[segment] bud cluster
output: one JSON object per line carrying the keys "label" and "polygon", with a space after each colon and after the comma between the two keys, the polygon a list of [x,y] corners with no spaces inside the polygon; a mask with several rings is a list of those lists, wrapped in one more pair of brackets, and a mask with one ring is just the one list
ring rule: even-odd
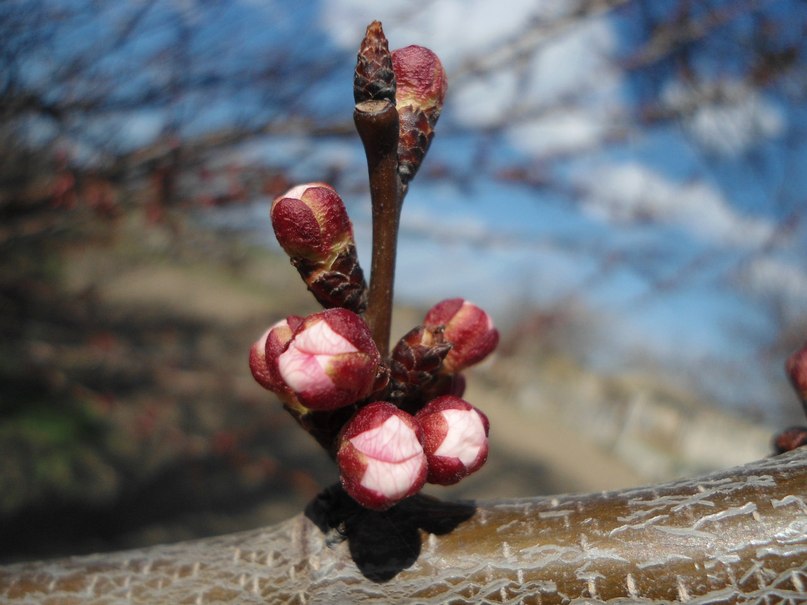
{"label": "bud cluster", "polygon": [[[426,482],[444,485],[454,484],[479,469],[487,459],[489,422],[483,413],[461,398],[466,384],[462,372],[491,354],[498,342],[498,333],[487,313],[462,298],[446,299],[428,310],[422,322],[398,341],[390,355],[385,354],[388,337],[372,332],[363,315],[368,307],[368,291],[357,256],[352,224],[342,199],[330,185],[314,182],[291,188],[271,204],[271,219],[276,237],[323,310],[304,317],[291,315],[269,327],[250,348],[249,365],[256,382],[276,394],[295,419],[328,451],[338,464],[342,486],[353,499],[367,508],[381,511],[418,492]],[[371,23],[360,49],[354,79],[354,96],[357,103],[382,101],[388,109],[396,106],[398,135],[397,155],[399,184],[404,189],[417,170],[429,146],[446,91],[445,72],[433,52],[414,45],[390,53],[380,22]],[[391,174],[395,176],[395,144],[388,146],[393,160]]]}
{"label": "bud cluster", "polygon": [[464,299],[448,299],[437,304],[426,314],[423,325],[415,327],[397,343],[389,359],[383,359],[363,318],[346,308],[329,308],[306,317],[290,316],[272,325],[251,347],[249,361],[253,376],[260,385],[276,394],[296,419],[336,457],[345,491],[367,508],[384,509],[419,491],[426,482],[450,485],[481,468],[487,457],[489,424],[486,416],[463,399],[464,381],[460,371],[482,360],[495,349],[499,335],[487,313]]}

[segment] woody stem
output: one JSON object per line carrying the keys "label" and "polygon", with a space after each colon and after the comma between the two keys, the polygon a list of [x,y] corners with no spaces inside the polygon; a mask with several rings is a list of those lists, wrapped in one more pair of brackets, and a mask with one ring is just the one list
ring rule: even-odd
{"label": "woody stem", "polygon": [[370,100],[355,104],[354,121],[365,150],[368,166],[372,211],[372,259],[367,311],[365,317],[376,345],[383,356],[388,356],[389,348],[397,242],[402,198],[402,189],[398,173],[397,149],[399,128],[398,113],[394,105],[389,100]]}

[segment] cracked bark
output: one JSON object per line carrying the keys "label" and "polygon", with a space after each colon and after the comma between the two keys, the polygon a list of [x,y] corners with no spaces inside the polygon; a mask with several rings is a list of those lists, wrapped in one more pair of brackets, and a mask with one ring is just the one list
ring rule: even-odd
{"label": "cracked bark", "polygon": [[789,453],[703,477],[642,488],[584,495],[563,495],[488,502],[443,503],[420,495],[382,514],[352,510],[338,489],[329,490],[302,514],[272,527],[213,538],[123,552],[0,567],[0,602],[9,604],[60,603],[411,603],[481,602],[492,603],[566,603],[579,598],[593,603],[615,601],[715,603],[802,602],[807,588],[807,447]]}

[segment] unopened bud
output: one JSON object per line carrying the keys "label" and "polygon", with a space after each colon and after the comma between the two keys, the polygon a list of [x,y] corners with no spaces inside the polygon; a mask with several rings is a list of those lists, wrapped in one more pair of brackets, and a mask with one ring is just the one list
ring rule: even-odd
{"label": "unopened bud", "polygon": [[499,335],[490,316],[476,305],[461,298],[455,298],[442,301],[430,309],[424,320],[424,326],[432,331],[442,327],[444,339],[452,345],[443,363],[445,372],[454,373],[479,362],[491,353],[498,344]]}
{"label": "unopened bud", "polygon": [[447,89],[447,78],[439,58],[429,49],[414,45],[392,51],[392,63],[396,81],[396,103],[399,115],[399,138],[398,151],[399,173],[402,182],[405,186],[415,175],[432,141],[435,126],[440,114]]}
{"label": "unopened bud", "polygon": [[802,446],[807,445],[807,427],[792,427],[783,431],[775,436],[773,442],[774,449],[776,454],[781,454],[795,449]]}
{"label": "unopened bud", "polygon": [[378,381],[382,371],[381,357],[364,320],[354,313],[343,308],[335,308],[307,316],[295,331],[291,340],[277,359],[278,372],[283,382],[295,395],[301,404],[312,410],[332,410],[349,405],[367,397],[379,387]]}
{"label": "unopened bud", "polygon": [[807,342],[802,347],[790,355],[786,363],[786,371],[791,384],[800,400],[807,415]]}
{"label": "unopened bud", "polygon": [[366,309],[366,284],[356,251],[352,226],[343,202],[333,188],[323,183],[311,183],[294,187],[273,201],[271,209],[272,224],[279,243],[289,256],[315,298],[326,308],[343,307],[358,313]]}
{"label": "unopened bud", "polygon": [[362,506],[375,510],[385,510],[402,500],[417,493],[426,481],[427,463],[422,444],[422,430],[413,417],[387,402],[373,402],[362,408],[347,424],[340,437],[340,443],[337,455],[341,482],[346,492]]}
{"label": "unopened bud", "polygon": [[447,486],[454,484],[483,466],[487,458],[489,448],[488,444],[489,422],[485,415],[462,399],[452,396],[444,396],[433,400],[417,413],[416,418],[424,432],[424,448],[428,461],[428,482]]}
{"label": "unopened bud", "polygon": [[432,387],[442,375],[440,373],[444,359],[452,347],[444,340],[442,328],[433,331],[419,325],[401,338],[392,350],[390,362],[391,378],[391,389],[390,396],[395,403],[411,412],[417,411]]}
{"label": "unopened bud", "polygon": [[283,320],[279,321],[265,331],[261,337],[251,346],[249,357],[249,364],[251,372],[254,378],[261,386],[278,394],[291,393],[279,375],[277,365],[277,358],[286,348],[291,340],[293,332],[302,322],[302,318],[298,316],[290,316]]}
{"label": "unopened bud", "polygon": [[385,36],[380,21],[374,21],[368,26],[357,57],[357,62],[354,77],[354,99],[356,103],[371,100],[379,100],[386,99],[395,104],[396,83],[391,54],[388,47],[388,42]]}

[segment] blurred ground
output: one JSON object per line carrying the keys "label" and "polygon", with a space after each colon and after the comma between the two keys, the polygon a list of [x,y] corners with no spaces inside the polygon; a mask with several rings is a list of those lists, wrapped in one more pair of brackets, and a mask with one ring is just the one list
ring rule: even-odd
{"label": "blurred ground", "polygon": [[[249,345],[269,324],[290,313],[303,314],[317,309],[288,261],[251,246],[231,235],[211,233],[190,221],[149,227],[143,216],[133,215],[110,222],[73,221],[71,236],[30,227],[28,240],[19,232],[4,239],[0,415],[0,562],[131,547],[227,532],[276,522],[298,513],[317,492],[336,480],[335,467],[268,394],[253,382],[246,362]],[[770,432],[696,406],[683,391],[676,393],[635,377],[597,377],[568,360],[548,355],[526,341],[509,347],[471,375],[466,398],[486,412],[491,419],[491,454],[486,468],[456,487],[427,490],[436,496],[487,499],[563,492],[616,489],[749,460],[766,454]],[[421,311],[397,309],[393,334],[400,335],[419,322]]]}

